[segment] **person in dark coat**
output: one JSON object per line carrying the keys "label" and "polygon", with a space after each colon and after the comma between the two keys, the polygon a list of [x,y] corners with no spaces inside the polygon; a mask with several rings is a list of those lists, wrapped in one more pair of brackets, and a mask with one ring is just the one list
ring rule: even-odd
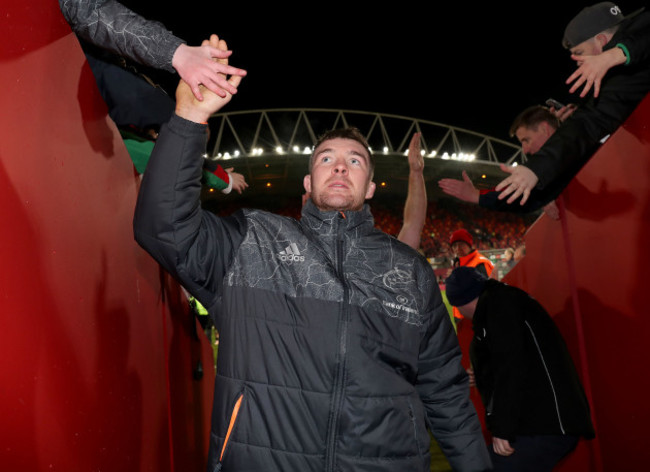
{"label": "person in dark coat", "polygon": [[573,362],[562,336],[552,319],[540,303],[523,290],[493,279],[489,279],[472,267],[458,267],[445,282],[448,301],[459,310],[463,316],[471,320],[474,333],[470,348],[473,381],[478,389],[486,412],[486,425],[492,436],[492,446],[490,450],[495,471],[549,471],[576,447],[580,437],[593,438],[594,434],[588,402]]}

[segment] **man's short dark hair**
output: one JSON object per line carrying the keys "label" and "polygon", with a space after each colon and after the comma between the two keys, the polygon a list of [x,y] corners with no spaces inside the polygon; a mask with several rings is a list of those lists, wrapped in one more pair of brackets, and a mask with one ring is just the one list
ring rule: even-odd
{"label": "man's short dark hair", "polygon": [[[326,132],[319,137],[314,147],[314,152],[323,142],[334,139],[348,139],[353,140],[361,144],[368,152],[368,158],[370,181],[374,173],[374,159],[368,143],[366,139],[357,127],[348,127],[346,128],[334,129]],[[311,154],[309,165],[309,172],[311,172],[314,158],[314,153]]]}
{"label": "man's short dark hair", "polygon": [[510,128],[510,136],[514,137],[517,130],[522,127],[535,129],[541,122],[547,122],[553,129],[557,129],[560,125],[560,121],[550,110],[550,109],[541,105],[536,105],[528,108],[521,112],[514,120]]}

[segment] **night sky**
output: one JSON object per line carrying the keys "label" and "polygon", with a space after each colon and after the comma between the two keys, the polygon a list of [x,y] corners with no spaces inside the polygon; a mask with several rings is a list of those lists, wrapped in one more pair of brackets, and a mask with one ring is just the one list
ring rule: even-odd
{"label": "night sky", "polygon": [[[426,9],[411,2],[391,2],[391,8],[358,6],[352,2],[302,2],[299,6],[276,3],[260,7],[250,2],[238,2],[236,7],[220,2],[206,8],[206,1],[187,0],[164,6],[159,2],[122,2],[146,16],[148,3],[152,5],[148,17],[158,19],[193,46],[213,32],[223,37],[234,52],[230,64],[249,70],[236,95],[226,111],[297,107],[354,110],[400,115],[438,122],[509,140],[508,129],[513,118],[525,107],[543,102],[550,96],[564,103],[579,100],[569,94],[565,80],[575,68],[561,44],[564,27],[579,10],[594,1],[567,1],[519,2],[516,8],[502,2],[486,2],[470,6],[468,2],[430,2]],[[640,0],[617,2],[625,14],[644,6]],[[159,79],[163,85],[174,84],[168,76]]]}

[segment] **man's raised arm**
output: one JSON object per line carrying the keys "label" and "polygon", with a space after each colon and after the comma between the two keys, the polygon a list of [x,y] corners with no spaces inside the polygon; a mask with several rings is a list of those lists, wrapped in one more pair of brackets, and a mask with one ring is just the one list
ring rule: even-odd
{"label": "man's raised arm", "polygon": [[424,160],[420,150],[420,143],[421,133],[415,133],[410,142],[408,155],[409,167],[409,177],[408,192],[404,210],[403,225],[398,236],[399,240],[418,250],[420,246],[422,232],[426,217],[427,203],[426,188],[423,174],[424,164]]}
{"label": "man's raised arm", "polygon": [[[207,137],[207,122],[209,117],[229,102],[232,96],[221,97],[204,88],[203,100],[199,101],[185,82],[180,81],[176,93],[176,112],[162,129],[155,145],[140,187],[134,218],[134,234],[137,242],[169,272],[187,288],[204,306],[209,307],[215,293],[216,281],[220,280],[219,272],[224,270],[227,253],[234,242],[233,238],[224,236],[227,229],[215,215],[202,211],[200,198],[202,168]],[[214,34],[209,42],[226,49],[225,43]],[[238,87],[241,77],[233,76],[228,79],[233,86]],[[214,261],[210,264],[204,264],[205,260]],[[202,280],[203,284],[197,284],[195,280]]]}
{"label": "man's raised arm", "polygon": [[189,84],[196,97],[202,99],[201,85],[224,98],[227,93],[234,94],[237,90],[223,75],[227,74],[245,76],[247,71],[230,66],[227,62],[212,60],[216,58],[227,58],[231,53],[205,40],[201,46],[188,46],[184,40],[174,35],[162,23],[144,18],[131,10],[116,0],[59,0],[60,9],[73,31],[80,37],[94,45],[147,66],[171,72],[176,71],[185,82]]}

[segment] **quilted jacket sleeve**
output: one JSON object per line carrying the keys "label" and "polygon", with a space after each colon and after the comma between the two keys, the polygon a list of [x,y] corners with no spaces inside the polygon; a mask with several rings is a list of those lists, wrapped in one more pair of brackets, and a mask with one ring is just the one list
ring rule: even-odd
{"label": "quilted jacket sleeve", "polygon": [[417,385],[418,392],[425,406],[429,427],[454,470],[467,472],[491,470],[491,463],[476,411],[469,398],[469,387],[467,375],[461,364],[461,353],[457,338],[448,313],[437,287],[432,287],[429,322],[425,329],[421,345]]}
{"label": "quilted jacket sleeve", "polygon": [[172,65],[172,58],[176,50],[184,41],[174,35],[168,30],[161,23],[143,18],[116,1],[112,0],[59,0],[60,8],[66,20],[77,35],[94,45],[108,50],[114,53],[128,58],[138,63],[170,72],[176,72]]}
{"label": "quilted jacket sleeve", "polygon": [[206,140],[206,126],[188,121],[174,115],[168,124],[162,128],[143,178],[136,206],[134,220],[134,234],[137,242],[210,311],[220,293],[221,282],[234,252],[242,240],[245,226],[243,218],[235,217],[220,218],[210,212],[202,210],[200,201],[202,164]]}

